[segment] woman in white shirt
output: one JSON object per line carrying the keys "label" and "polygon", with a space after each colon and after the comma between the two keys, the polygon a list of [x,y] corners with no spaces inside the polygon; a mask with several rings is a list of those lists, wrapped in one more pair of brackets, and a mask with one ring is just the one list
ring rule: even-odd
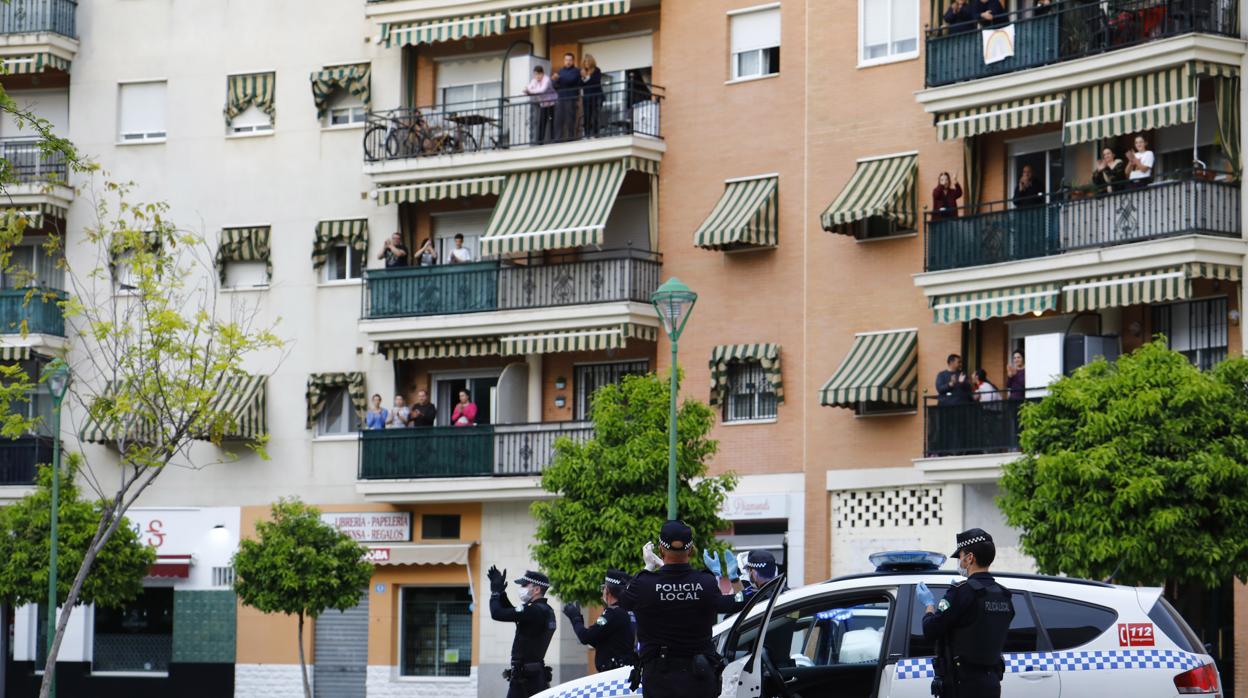
{"label": "woman in white shirt", "polygon": [[1128,162],[1125,169],[1130,184],[1136,187],[1146,187],[1152,177],[1155,163],[1155,154],[1148,147],[1147,142],[1143,136],[1137,136],[1134,140],[1134,149],[1127,153]]}
{"label": "woman in white shirt", "polygon": [[974,397],[978,402],[983,403],[994,402],[1001,399],[1000,393],[996,387],[988,381],[985,369],[979,368],[974,373],[975,382]]}

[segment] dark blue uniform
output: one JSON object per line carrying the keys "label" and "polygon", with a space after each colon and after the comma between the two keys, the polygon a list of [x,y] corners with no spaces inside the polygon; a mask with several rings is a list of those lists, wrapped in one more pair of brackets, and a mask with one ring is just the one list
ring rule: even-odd
{"label": "dark blue uniform", "polygon": [[530,603],[510,607],[505,594],[494,593],[490,600],[490,613],[493,620],[516,623],[516,631],[511,649],[510,687],[507,698],[526,698],[547,688],[549,684],[544,658],[556,627],[555,613],[545,598],[541,597]]}
{"label": "dark blue uniform", "polygon": [[636,663],[634,621],[631,613],[616,605],[606,608],[593,625],[586,627],[579,612],[570,619],[573,630],[580,642],[595,648],[595,669],[600,672],[624,666],[630,666]]}
{"label": "dark blue uniform", "polygon": [[[947,698],[999,698],[1004,666],[1002,653],[1009,626],[1015,614],[1010,593],[987,572],[979,572],[950,588],[933,613],[925,614],[922,620],[924,637],[937,640],[936,677],[933,683],[933,693]],[[938,684],[942,692],[935,693]]]}
{"label": "dark blue uniform", "polygon": [[635,613],[640,653],[642,685],[644,698],[714,698],[720,694],[718,660],[711,636],[721,596],[716,578],[708,572],[694,569],[688,564],[667,564],[656,571],[638,573],[624,590],[620,602],[621,608]]}

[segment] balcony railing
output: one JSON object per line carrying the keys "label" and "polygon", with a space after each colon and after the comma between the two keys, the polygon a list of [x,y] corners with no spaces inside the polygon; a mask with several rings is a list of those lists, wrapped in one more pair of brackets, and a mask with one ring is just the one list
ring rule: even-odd
{"label": "balcony railing", "polygon": [[16,439],[0,438],[0,485],[32,485],[36,479],[37,465],[52,463],[52,442],[49,436],[24,436]]}
{"label": "balcony railing", "polygon": [[1016,207],[1006,201],[980,205],[977,214],[937,220],[928,215],[926,242],[926,271],[937,271],[1041,257],[1081,249],[1103,247],[1194,233],[1232,237],[1240,237],[1240,183],[1191,178],[1157,182],[1146,187],[1095,193],[1067,192],[1048,195],[1049,204],[1040,199],[1034,207]]}
{"label": "balcony railing", "polygon": [[1011,452],[1019,450],[1019,414],[1021,406],[1039,399],[1009,399],[1009,393],[1003,392],[980,393],[981,399],[988,396],[992,400],[953,405],[939,403],[939,398],[932,396],[925,397],[925,457],[965,455],[974,455]]}
{"label": "balcony railing", "polygon": [[629,134],[660,138],[660,117],[663,92],[661,87],[648,85],[622,86],[605,86],[602,96],[584,96],[578,93],[551,96],[547,99],[525,95],[417,108],[404,108],[369,113],[364,136],[364,158],[370,162],[490,151]]}
{"label": "balcony railing", "polygon": [[555,440],[561,437],[583,440],[592,436],[593,428],[589,422],[559,422],[532,424],[485,425],[472,427],[435,427],[363,431],[360,436],[359,480],[538,475],[551,462]]}
{"label": "balcony railing", "polygon": [[9,0],[0,4],[0,34],[14,34],[48,32],[56,33],[71,38],[76,38],[75,14],[78,3],[74,0]]}
{"label": "balcony railing", "polygon": [[0,289],[0,334],[16,334],[25,333],[65,336],[64,316],[60,305],[67,297],[63,291],[37,290],[27,298],[28,289]]}
{"label": "balcony railing", "polygon": [[660,256],[655,253],[629,250],[605,250],[581,255],[564,255],[543,259],[491,261],[467,264],[366,270],[362,317],[371,319],[449,314],[628,301],[648,303],[651,293],[658,287],[661,268]]}
{"label": "balcony railing", "polygon": [[50,153],[42,152],[37,141],[29,139],[0,139],[0,155],[8,165],[11,173],[18,183],[66,182],[66,162],[64,153],[57,151]]}
{"label": "balcony railing", "polygon": [[1047,12],[1033,8],[1011,13],[997,20],[993,26],[1014,25],[1013,54],[991,63],[985,62],[986,53],[980,29],[985,28],[974,22],[948,25],[940,17],[939,25],[928,30],[926,37],[926,86],[933,87],[1009,73],[1128,47],[1155,40],[1194,32],[1235,36],[1238,0],[1117,0],[1097,2],[1055,0]]}

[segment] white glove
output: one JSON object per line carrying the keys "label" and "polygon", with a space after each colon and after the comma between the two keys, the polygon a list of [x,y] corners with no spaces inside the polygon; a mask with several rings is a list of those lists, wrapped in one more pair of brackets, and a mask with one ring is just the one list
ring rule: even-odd
{"label": "white glove", "polygon": [[748,582],[748,575],[747,570],[749,569],[746,563],[747,563],[749,554],[748,552],[741,552],[736,554],[737,566],[740,576]]}
{"label": "white glove", "polygon": [[653,552],[653,542],[647,542],[643,547],[642,554],[644,567],[648,571],[653,572],[662,567],[663,563],[662,559]]}

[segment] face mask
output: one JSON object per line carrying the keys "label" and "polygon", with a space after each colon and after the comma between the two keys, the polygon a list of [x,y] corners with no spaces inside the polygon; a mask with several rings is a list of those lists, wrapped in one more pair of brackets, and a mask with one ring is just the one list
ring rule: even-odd
{"label": "face mask", "polygon": [[526,586],[522,588],[519,594],[519,598],[522,603],[530,603],[531,597],[530,588]]}
{"label": "face mask", "polygon": [[967,563],[965,567],[963,564],[967,559],[965,555],[959,560],[958,571],[959,575],[964,578],[969,577],[969,563]]}

